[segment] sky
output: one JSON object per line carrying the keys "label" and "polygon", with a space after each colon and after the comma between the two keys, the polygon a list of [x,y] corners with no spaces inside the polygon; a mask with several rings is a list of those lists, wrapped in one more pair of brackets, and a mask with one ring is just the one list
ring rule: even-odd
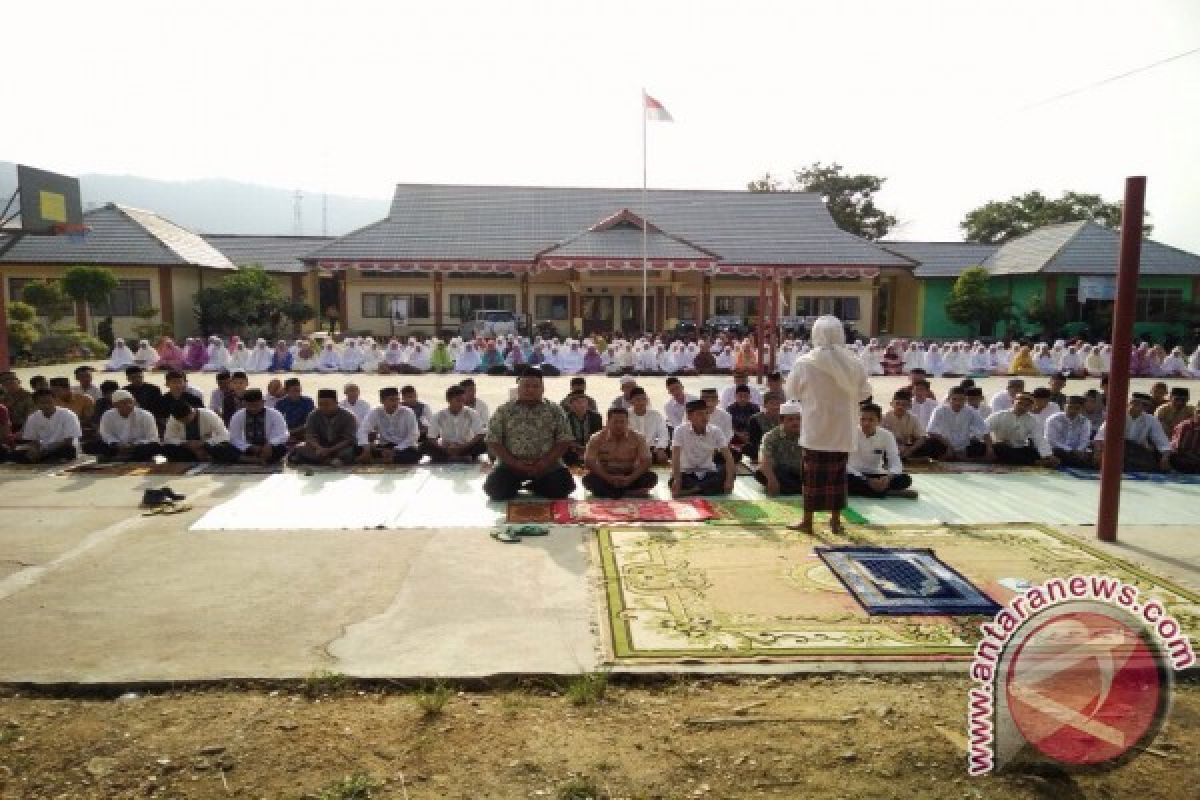
{"label": "sky", "polygon": [[306,190],[387,198],[396,182],[640,187],[642,179],[642,87],[664,104],[677,121],[648,125],[648,182],[654,188],[740,189],[767,170],[781,177],[816,160],[887,178],[877,203],[900,219],[890,239],[957,240],[964,213],[985,202],[1037,189],[1055,197],[1066,188],[1121,199],[1125,175],[1145,175],[1155,239],[1200,253],[1200,53],[1051,102],[1042,101],[1200,46],[1200,3],[1195,0],[1063,0],[703,2],[515,2],[300,2],[80,2],[61,0],[53,5],[19,2],[5,8],[4,62],[9,66],[0,158],[64,172],[130,174],[163,179],[226,178]]}

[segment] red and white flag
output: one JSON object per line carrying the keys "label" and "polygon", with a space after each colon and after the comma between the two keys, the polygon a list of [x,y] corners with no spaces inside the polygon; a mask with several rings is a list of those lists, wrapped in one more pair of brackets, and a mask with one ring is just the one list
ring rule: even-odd
{"label": "red and white flag", "polygon": [[671,115],[659,101],[649,95],[643,89],[643,102],[646,120],[650,120],[670,122],[674,121]]}

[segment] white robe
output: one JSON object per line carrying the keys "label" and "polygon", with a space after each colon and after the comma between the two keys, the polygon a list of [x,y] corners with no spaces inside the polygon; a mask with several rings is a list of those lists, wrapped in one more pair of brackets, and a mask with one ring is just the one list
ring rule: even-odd
{"label": "white robe", "polygon": [[346,345],[341,355],[340,364],[341,371],[346,372],[355,372],[362,368],[363,360],[363,351],[359,349],[356,343],[352,342]]}
{"label": "white robe", "polygon": [[371,373],[378,372],[383,355],[377,344],[373,343],[362,353],[361,368],[364,373]]}
{"label": "white robe", "polygon": [[250,356],[250,351],[246,349],[245,344],[240,341],[236,348],[230,355],[228,368],[232,371],[246,371]]}
{"label": "white robe", "polygon": [[474,348],[473,345],[467,344],[456,359],[454,370],[457,373],[465,374],[472,373],[479,366],[481,359],[478,353]]}
{"label": "white robe", "polygon": [[246,371],[250,373],[259,373],[269,371],[273,357],[273,351],[269,348],[264,340],[259,339],[256,343],[247,360]]}
{"label": "white robe", "polygon": [[341,360],[331,344],[327,343],[317,360],[316,371],[323,373],[333,373],[341,370]]}
{"label": "white robe", "polygon": [[224,343],[219,342],[213,344],[209,351],[209,360],[202,368],[202,372],[218,372],[229,369],[230,361],[230,354]]}
{"label": "white robe", "polygon": [[122,371],[127,367],[134,365],[135,359],[133,352],[128,348],[123,339],[116,339],[109,361],[105,364],[105,371],[112,372]]}

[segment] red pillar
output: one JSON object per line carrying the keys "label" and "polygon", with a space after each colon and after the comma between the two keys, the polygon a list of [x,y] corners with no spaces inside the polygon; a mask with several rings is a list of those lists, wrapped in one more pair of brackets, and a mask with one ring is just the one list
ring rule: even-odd
{"label": "red pillar", "polygon": [[173,277],[170,266],[160,266],[158,270],[160,317],[163,325],[174,335]]}
{"label": "red pillar", "polygon": [[778,278],[772,282],[770,289],[771,293],[770,300],[770,316],[769,349],[767,371],[774,372],[777,368],[777,355],[779,343],[779,305],[780,287]]}
{"label": "red pillar", "polygon": [[760,272],[759,279],[759,296],[757,308],[757,317],[755,327],[755,332],[758,355],[757,382],[762,385],[764,378],[766,351],[766,343],[768,316],[766,307],[767,297],[767,282],[765,272]]}
{"label": "red pillar", "polygon": [[1116,542],[1123,462],[1123,447],[1129,395],[1131,347],[1140,259],[1146,178],[1142,176],[1127,177],[1121,217],[1122,222],[1112,337],[1113,349],[1109,379],[1097,528],[1097,534],[1100,541]]}
{"label": "red pillar", "polygon": [[9,356],[9,343],[7,329],[7,286],[2,284],[4,279],[2,274],[0,274],[0,370],[7,370],[11,368]]}
{"label": "red pillar", "polygon": [[349,268],[344,268],[337,273],[338,305],[339,318],[342,334],[345,335],[348,330],[348,297],[347,284]]}
{"label": "red pillar", "polygon": [[433,276],[433,293],[434,335],[440,338],[443,325],[443,278],[441,272],[435,272]]}

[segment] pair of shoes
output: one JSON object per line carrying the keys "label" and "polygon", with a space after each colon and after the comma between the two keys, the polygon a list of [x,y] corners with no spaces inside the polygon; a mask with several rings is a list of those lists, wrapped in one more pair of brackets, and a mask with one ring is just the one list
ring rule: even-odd
{"label": "pair of shoes", "polygon": [[177,503],[169,501],[158,505],[143,513],[143,516],[164,515],[183,513],[192,509],[191,504],[181,503]]}
{"label": "pair of shoes", "polygon": [[490,537],[505,543],[519,543],[523,537],[545,536],[549,534],[549,530],[546,526],[527,524],[529,525],[509,526],[499,530],[491,531]]}
{"label": "pair of shoes", "polygon": [[177,493],[169,487],[164,486],[158,489],[146,489],[143,494],[142,501],[142,505],[147,506],[158,506],[177,502],[185,500],[187,496]]}

